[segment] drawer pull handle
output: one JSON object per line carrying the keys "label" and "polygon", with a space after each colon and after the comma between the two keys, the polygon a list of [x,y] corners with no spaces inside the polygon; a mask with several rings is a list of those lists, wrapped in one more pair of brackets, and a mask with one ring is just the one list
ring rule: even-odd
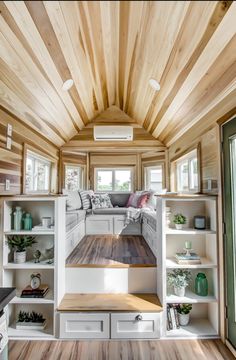
{"label": "drawer pull handle", "polygon": [[136,316],[135,319],[137,321],[142,321],[142,316],[140,314]]}

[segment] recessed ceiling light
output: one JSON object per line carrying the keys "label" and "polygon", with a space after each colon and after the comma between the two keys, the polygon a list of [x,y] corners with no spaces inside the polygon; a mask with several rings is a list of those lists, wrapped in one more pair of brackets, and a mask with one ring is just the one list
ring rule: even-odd
{"label": "recessed ceiling light", "polygon": [[68,91],[73,85],[74,83],[73,79],[68,79],[63,83],[62,88],[64,91]]}
{"label": "recessed ceiling light", "polygon": [[160,89],[160,85],[158,81],[152,78],[149,80],[150,87],[151,86],[154,90],[159,91]]}

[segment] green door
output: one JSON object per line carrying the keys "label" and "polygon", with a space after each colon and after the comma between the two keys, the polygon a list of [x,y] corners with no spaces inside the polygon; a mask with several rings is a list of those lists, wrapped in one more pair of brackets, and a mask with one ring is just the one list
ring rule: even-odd
{"label": "green door", "polygon": [[224,169],[224,211],[225,233],[225,261],[226,279],[227,293],[226,297],[227,307],[227,339],[236,349],[236,117],[223,126],[223,147]]}

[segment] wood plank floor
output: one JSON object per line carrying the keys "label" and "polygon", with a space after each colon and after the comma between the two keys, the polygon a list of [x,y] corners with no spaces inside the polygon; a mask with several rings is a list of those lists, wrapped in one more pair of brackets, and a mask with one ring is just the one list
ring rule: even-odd
{"label": "wood plank floor", "polygon": [[159,340],[155,341],[9,341],[9,360],[234,360],[235,358],[223,344],[220,340],[180,340],[176,341],[164,340]]}
{"label": "wood plank floor", "polygon": [[151,267],[156,266],[156,259],[148,245],[142,236],[129,235],[86,235],[69,256],[66,261],[66,266],[69,267]]}

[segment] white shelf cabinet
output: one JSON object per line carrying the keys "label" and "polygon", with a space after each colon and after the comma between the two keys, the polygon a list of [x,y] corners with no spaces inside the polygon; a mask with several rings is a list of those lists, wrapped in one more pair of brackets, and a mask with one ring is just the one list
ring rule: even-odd
{"label": "white shelf cabinet", "polygon": [[[161,336],[169,338],[206,338],[219,337],[219,298],[218,269],[217,206],[216,197],[203,195],[181,196],[163,195],[165,196],[157,196],[157,240],[158,246],[157,261],[158,265],[157,280],[157,292],[163,307]],[[188,325],[176,330],[166,331],[166,320],[167,322],[166,312],[167,304],[181,304],[190,302],[193,306],[190,316],[190,321]],[[182,269],[190,269],[192,276],[192,284],[186,289],[186,293],[184,297],[179,297],[174,294],[173,289],[167,288],[167,274],[174,269]],[[185,265],[179,265],[175,259],[176,252],[182,252],[186,241],[191,241],[193,249],[201,258],[201,264]],[[208,280],[209,291],[209,295],[205,297],[196,295],[194,291],[194,282],[198,272],[204,272]],[[181,213],[186,216],[187,222],[182,230],[175,230],[173,222],[173,218],[176,213]],[[207,230],[196,230],[193,223],[195,215],[202,215],[206,216],[207,222]],[[170,218],[171,222],[168,228],[166,224],[166,208],[170,208],[171,214]]]}
{"label": "white shelf cabinet", "polygon": [[[61,196],[20,196],[16,197],[1,198],[2,220],[1,238],[2,240],[2,271],[1,282],[2,286],[11,286],[16,287],[16,295],[12,300],[8,307],[8,321],[9,325],[8,332],[10,339],[51,339],[56,337],[56,309],[64,294],[65,278],[65,197]],[[50,216],[54,224],[54,230],[32,231],[27,231],[23,230],[19,231],[12,230],[11,222],[11,215],[15,206],[21,206],[24,211],[31,213],[33,220],[33,226],[39,224],[43,216]],[[27,249],[27,261],[22,264],[15,264],[13,261],[13,255],[9,250],[7,243],[7,237],[12,235],[32,235],[36,237],[37,243],[31,248]],[[43,313],[47,321],[46,326],[44,330],[18,330],[15,325],[17,316],[20,310],[27,311],[34,311]],[[50,289],[45,298],[20,298],[21,290],[30,283],[30,275],[34,272],[39,272],[41,275],[42,284],[48,284]],[[54,264],[49,264],[47,258],[47,249],[54,246]],[[39,263],[35,263],[33,259],[33,253],[38,248],[42,254],[42,259]]]}

